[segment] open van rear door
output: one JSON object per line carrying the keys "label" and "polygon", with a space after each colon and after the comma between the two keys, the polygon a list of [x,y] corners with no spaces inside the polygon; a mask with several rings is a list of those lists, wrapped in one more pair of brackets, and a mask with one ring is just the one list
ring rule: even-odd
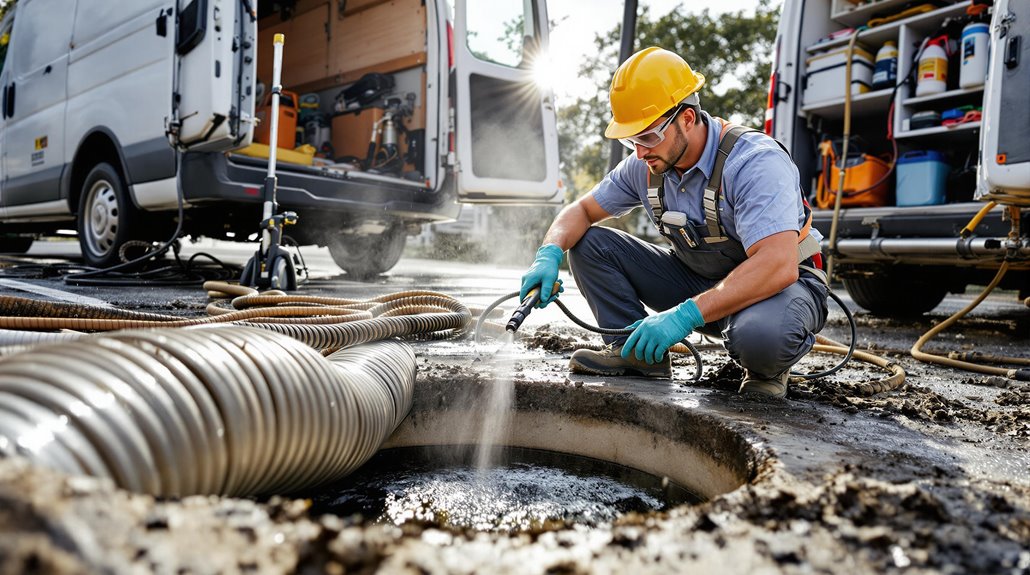
{"label": "open van rear door", "polygon": [[544,0],[499,0],[491,2],[456,0],[455,10],[456,142],[460,170],[458,197],[467,202],[560,203],[563,199],[559,188],[557,127],[551,88],[535,82],[541,75],[533,64],[543,65],[547,59],[548,22]]}
{"label": "open van rear door", "polygon": [[1027,136],[1030,131],[1030,93],[1027,89],[1030,77],[1030,3],[1025,0],[1000,0],[995,4],[990,41],[990,61],[985,90],[981,132],[982,159],[978,175],[978,199],[993,200],[1023,206],[1030,205],[1030,140]]}
{"label": "open van rear door", "polygon": [[178,0],[177,31],[175,51],[178,59],[175,91],[176,117],[179,123],[174,143],[184,148],[201,151],[223,151],[249,145],[253,131],[257,22],[254,2],[243,0]]}

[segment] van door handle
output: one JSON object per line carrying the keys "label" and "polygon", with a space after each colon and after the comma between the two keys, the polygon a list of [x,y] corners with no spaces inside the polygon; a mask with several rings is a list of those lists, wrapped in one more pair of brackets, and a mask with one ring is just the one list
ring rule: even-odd
{"label": "van door handle", "polygon": [[1005,51],[1005,59],[1004,61],[1007,68],[1011,69],[1017,67],[1019,63],[1021,40],[1021,36],[1017,35],[1013,35],[1008,38]]}
{"label": "van door handle", "polygon": [[12,118],[14,114],[15,104],[15,83],[12,82],[6,89],[4,93],[4,98],[3,107],[5,115],[5,118]]}
{"label": "van door handle", "polygon": [[168,16],[162,8],[157,18],[155,23],[156,27],[156,34],[161,37],[167,37],[167,20]]}
{"label": "van door handle", "polygon": [[44,70],[43,74],[46,75],[51,73],[52,71],[52,67],[51,65],[47,65]]}

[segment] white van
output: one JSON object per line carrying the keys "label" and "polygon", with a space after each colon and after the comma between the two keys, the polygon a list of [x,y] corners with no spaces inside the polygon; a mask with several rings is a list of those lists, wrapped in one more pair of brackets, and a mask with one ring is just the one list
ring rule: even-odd
{"label": "white van", "polygon": [[[894,157],[898,163],[877,200],[843,208],[838,224],[837,263],[844,285],[857,304],[884,315],[920,314],[935,307],[948,292],[962,292],[969,283],[986,284],[1007,256],[1013,267],[1001,286],[1020,291],[1022,297],[1030,296],[1030,224],[1026,208],[1015,242],[1008,237],[1011,227],[1000,208],[989,213],[970,238],[959,238],[959,233],[983,205],[982,197],[997,199],[1010,205],[1030,205],[1030,1],[1000,0],[976,19],[969,15],[971,0],[943,0],[921,3],[908,0],[785,0],[777,35],[765,130],[789,147],[815,204],[819,178],[831,150],[840,153],[845,111],[844,51],[850,39],[849,28],[860,28],[852,64],[851,149],[864,155],[848,156],[857,168],[844,188],[860,192],[861,181],[873,186]],[[925,39],[944,37],[952,54],[946,68],[926,63],[924,81],[936,81],[918,92],[919,74],[909,84],[903,81],[917,63]],[[829,239],[833,209],[816,209],[814,223]],[[891,41],[897,49],[896,77],[884,86],[882,72],[890,70],[890,50],[880,50]],[[981,22],[979,44],[967,45],[976,22]],[[977,77],[962,66],[980,65]],[[875,72],[881,72],[880,85],[874,85]],[[837,187],[832,172],[829,185]],[[944,72],[947,80],[932,76]]]}
{"label": "white van", "polygon": [[286,231],[297,243],[327,245],[336,263],[355,277],[388,271],[400,257],[406,236],[417,232],[421,224],[454,219],[462,202],[560,203],[555,112],[550,88],[534,84],[533,61],[548,49],[545,0],[467,1],[417,0],[18,0],[0,23],[0,109],[0,250],[27,250],[33,237],[75,227],[86,263],[101,267],[117,262],[127,241],[165,239],[175,229],[179,189],[186,206],[183,233],[241,241],[254,234],[261,218],[261,195],[270,143],[256,118],[268,113],[261,95],[270,91],[272,34],[285,33],[282,86],[292,94],[282,105],[277,169],[279,206],[299,214],[299,223]]}

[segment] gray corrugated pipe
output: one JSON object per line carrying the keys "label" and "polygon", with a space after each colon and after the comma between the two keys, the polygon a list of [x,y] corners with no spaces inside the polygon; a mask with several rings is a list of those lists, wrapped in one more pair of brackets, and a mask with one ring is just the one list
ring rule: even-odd
{"label": "gray corrugated pipe", "polygon": [[195,494],[249,495],[282,492],[320,484],[345,476],[371,457],[411,408],[416,365],[413,351],[402,342],[384,341],[339,351],[326,358],[300,341],[262,329],[224,326],[190,330],[127,331],[91,336],[78,341],[41,346],[0,360],[0,455],[21,454],[41,464],[70,473],[108,477],[126,489],[163,496]]}

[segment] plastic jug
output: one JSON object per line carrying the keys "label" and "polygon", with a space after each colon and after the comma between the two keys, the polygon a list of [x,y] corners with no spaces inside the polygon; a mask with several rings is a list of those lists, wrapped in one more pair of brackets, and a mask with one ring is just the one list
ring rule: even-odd
{"label": "plastic jug", "polygon": [[974,88],[984,84],[987,72],[989,51],[989,26],[984,23],[977,22],[968,24],[963,28],[961,46],[961,65],[959,83],[960,88]]}
{"label": "plastic jug", "polygon": [[947,36],[940,36],[929,41],[925,47],[918,62],[916,97],[941,93],[947,91],[947,80],[948,54],[946,49],[948,41]]}
{"label": "plastic jug", "polygon": [[875,67],[872,79],[872,89],[877,90],[893,87],[896,83],[897,77],[898,50],[895,41],[886,41],[876,54]]}

